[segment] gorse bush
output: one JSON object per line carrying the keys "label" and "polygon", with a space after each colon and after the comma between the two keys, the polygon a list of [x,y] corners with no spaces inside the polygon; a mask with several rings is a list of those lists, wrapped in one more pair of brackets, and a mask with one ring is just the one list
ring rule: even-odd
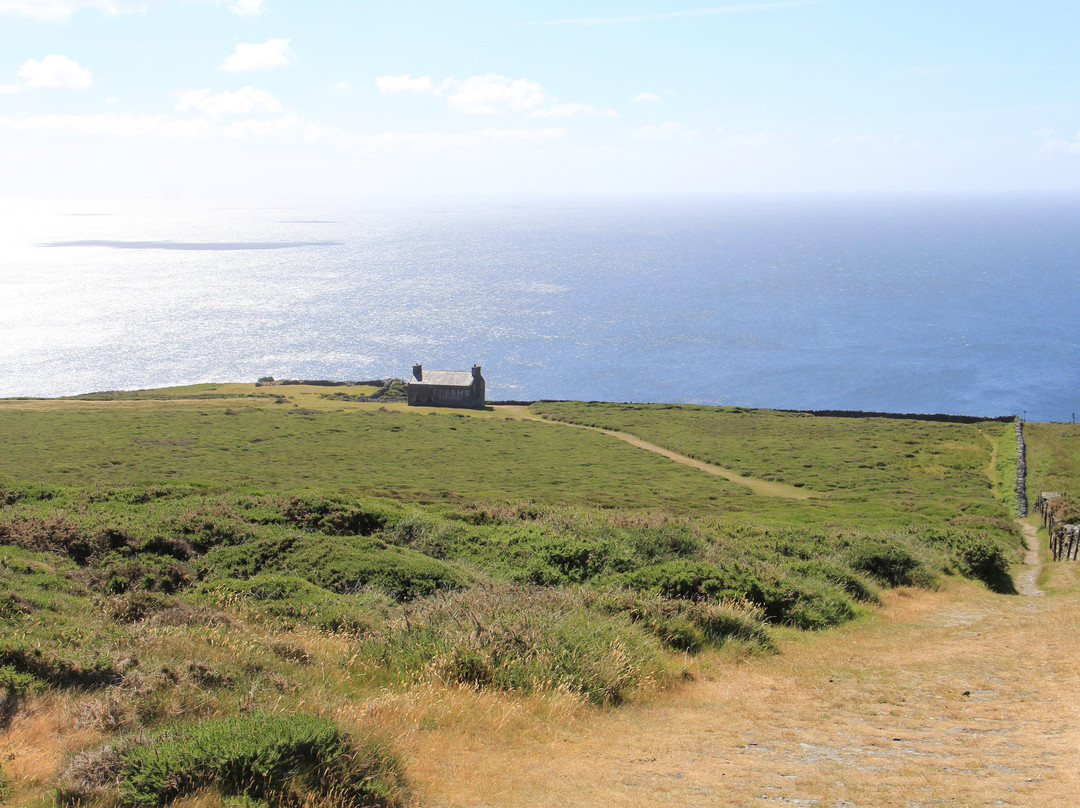
{"label": "gorse bush", "polygon": [[388,808],[404,804],[407,792],[400,762],[378,738],[358,739],[341,730],[332,720],[304,714],[285,715],[257,712],[191,724],[174,725],[154,735],[136,737],[72,759],[59,776],[58,800],[61,805],[80,805],[92,801],[99,805],[129,808],[159,808],[175,798],[211,788],[224,796],[247,796],[269,805],[331,804],[345,808],[379,807]]}
{"label": "gorse bush", "polygon": [[929,587],[934,584],[936,576],[924,559],[917,557],[903,535],[895,534],[887,538],[864,539],[847,548],[844,555],[845,560],[852,569],[867,574],[886,587],[911,586]]}
{"label": "gorse bush", "polygon": [[1009,555],[1000,542],[994,540],[991,535],[983,531],[949,526],[937,528],[923,528],[911,531],[919,541],[944,553],[949,561],[947,568],[951,571],[982,581],[993,591],[1005,594],[1016,594],[1015,585],[1010,573]]}

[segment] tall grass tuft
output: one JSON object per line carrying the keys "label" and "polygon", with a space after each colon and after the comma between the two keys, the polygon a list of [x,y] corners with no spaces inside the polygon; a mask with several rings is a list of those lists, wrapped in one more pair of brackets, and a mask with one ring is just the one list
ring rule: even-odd
{"label": "tall grass tuft", "polygon": [[667,679],[668,669],[660,640],[625,615],[589,608],[589,598],[580,590],[501,585],[430,597],[408,605],[383,635],[366,640],[361,654],[403,681],[426,679],[522,693],[561,691],[579,693],[594,704],[619,704],[632,695]]}

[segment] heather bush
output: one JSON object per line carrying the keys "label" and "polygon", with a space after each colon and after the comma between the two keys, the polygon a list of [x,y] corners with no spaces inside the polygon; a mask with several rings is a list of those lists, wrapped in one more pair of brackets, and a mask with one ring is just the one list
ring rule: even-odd
{"label": "heather bush", "polygon": [[689,600],[669,598],[658,595],[623,589],[584,594],[589,607],[612,614],[624,614],[647,630],[673,650],[697,652],[709,647],[718,647],[734,641],[755,650],[772,650],[774,646],[764,622],[764,614],[760,608],[744,601]]}
{"label": "heather bush", "polygon": [[198,577],[203,580],[221,577],[245,579],[264,573],[293,574],[325,589],[344,594],[374,587],[402,601],[441,590],[463,588],[472,581],[472,576],[460,566],[435,559],[407,548],[392,546],[371,537],[346,537],[332,540],[322,535],[288,532],[235,546],[220,546],[207,553],[197,564]]}
{"label": "heather bush", "polygon": [[672,598],[695,600],[747,600],[760,607],[768,619],[806,629],[816,629],[838,624],[852,618],[856,612],[848,596],[838,587],[825,582],[805,579],[766,565],[734,562],[726,565],[694,561],[674,561],[649,566],[605,579],[607,583]]}
{"label": "heather bush", "polygon": [[217,607],[252,611],[285,627],[293,627],[303,624],[314,626],[326,631],[360,634],[368,633],[385,621],[394,603],[386,595],[372,591],[341,595],[322,588],[294,575],[266,573],[244,580],[233,578],[216,579],[202,583],[195,590],[195,596],[212,603]]}
{"label": "heather bush", "polygon": [[408,796],[401,763],[385,742],[373,736],[361,740],[339,728],[333,720],[305,714],[284,715],[260,712],[171,726],[153,735],[132,737],[70,759],[58,778],[58,803],[69,806],[91,803],[107,808],[160,808],[173,799],[208,789],[226,796],[243,796],[271,806],[330,804],[344,808],[390,808],[404,804]]}
{"label": "heather bush", "polygon": [[431,679],[523,693],[559,690],[578,693],[595,704],[618,704],[634,693],[664,680],[668,675],[660,641],[624,614],[589,608],[587,596],[578,590],[531,587],[497,586],[434,596],[408,604],[384,632],[367,640],[362,652],[399,680]]}

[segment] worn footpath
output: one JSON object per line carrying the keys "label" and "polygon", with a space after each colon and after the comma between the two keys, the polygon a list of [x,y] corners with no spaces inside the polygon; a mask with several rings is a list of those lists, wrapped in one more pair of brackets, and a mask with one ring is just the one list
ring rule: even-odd
{"label": "worn footpath", "polygon": [[903,590],[887,593],[883,612],[872,620],[815,635],[787,637],[778,656],[746,662],[721,662],[711,672],[650,703],[579,716],[550,731],[530,733],[502,744],[480,736],[456,740],[453,755],[440,754],[438,744],[416,754],[415,769],[425,804],[444,806],[758,806],[781,805],[860,806],[1076,806],[1080,790],[1080,632],[1076,632],[1077,599],[1058,595],[1035,596],[1033,571],[1020,571],[1026,595],[998,596],[965,582],[953,582],[940,591]]}

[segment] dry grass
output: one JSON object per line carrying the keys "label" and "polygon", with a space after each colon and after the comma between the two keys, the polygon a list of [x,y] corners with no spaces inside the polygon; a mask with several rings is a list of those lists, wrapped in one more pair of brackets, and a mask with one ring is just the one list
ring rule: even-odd
{"label": "dry grass", "polygon": [[1075,660],[1080,658],[1080,639],[1073,628],[1076,600],[1069,597],[1018,598],[994,595],[958,582],[939,592],[902,590],[889,594],[882,617],[810,637],[791,634],[781,655],[751,663],[717,662],[713,674],[659,701],[603,714],[571,715],[556,724],[520,725],[513,733],[431,734],[430,743],[414,744],[414,769],[426,804],[442,806],[691,805],[766,805],[782,803],[843,806],[981,805],[1054,806],[1074,803],[1080,782],[1074,759],[1080,742],[1080,708]]}
{"label": "dry grass", "polygon": [[[389,690],[358,701],[333,687],[306,691],[310,704],[348,728],[378,725],[410,762],[409,775],[424,806],[730,805],[763,806],[779,803],[833,806],[1013,805],[1035,807],[1074,804],[1080,785],[1074,757],[1080,744],[1080,678],[1074,666],[1080,654],[1075,618],[1080,564],[1057,564],[1049,577],[1060,589],[1042,597],[999,596],[968,583],[954,582],[939,591],[899,590],[885,594],[885,608],[873,618],[814,635],[781,630],[782,654],[768,657],[715,656],[704,665],[705,675],[616,710],[596,710],[577,695],[518,696],[436,684]],[[81,722],[83,695],[41,697],[20,713],[0,739],[0,757],[15,786],[11,805],[43,804],[65,754],[101,742],[102,729]],[[347,654],[347,641],[313,632],[272,632],[244,639],[211,627],[192,632],[159,627],[145,632],[143,643],[189,643],[207,664],[226,666],[226,660],[274,653],[278,644],[321,658]],[[181,808],[220,808],[220,798],[207,794],[185,799]]]}
{"label": "dry grass", "polygon": [[80,725],[74,709],[75,698],[53,692],[24,705],[0,736],[0,760],[11,781],[12,791],[8,801],[12,805],[29,805],[50,798],[54,791],[57,771],[69,751],[99,744],[103,734],[97,729]]}

